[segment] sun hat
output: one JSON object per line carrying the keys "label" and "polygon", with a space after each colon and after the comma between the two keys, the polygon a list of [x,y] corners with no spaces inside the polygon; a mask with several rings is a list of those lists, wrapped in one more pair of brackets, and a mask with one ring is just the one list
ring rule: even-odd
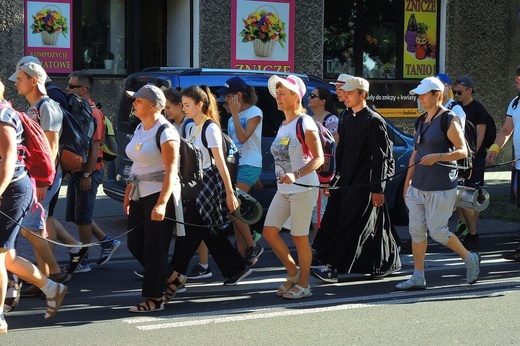
{"label": "sun hat", "polygon": [[159,109],[164,109],[166,103],[166,99],[162,90],[154,85],[145,85],[136,92],[130,91],[126,91],[127,96],[134,99],[138,98],[142,98],[147,100],[154,105]]}
{"label": "sun hat", "polygon": [[37,86],[39,90],[43,95],[47,95],[47,92],[45,86],[46,79],[48,78],[46,73],[42,66],[34,62],[27,62],[29,63],[24,63],[19,66],[19,70],[23,71],[32,78],[37,78],[38,81]]}
{"label": "sun hat", "polygon": [[354,76],[347,74],[340,74],[337,79],[336,82],[329,82],[329,84],[334,85],[341,85],[345,83],[347,79],[348,79]]}
{"label": "sun hat", "polygon": [[[24,56],[18,61],[15,72],[7,79],[13,82],[16,82],[17,73],[20,68],[21,65],[26,63],[33,62],[39,65],[41,65],[40,61],[37,57],[28,55],[30,56]],[[51,79],[47,76],[45,83],[46,81],[46,83],[51,81]]]}
{"label": "sun hat", "polygon": [[244,92],[248,90],[248,85],[241,78],[236,76],[229,79],[225,82],[224,87],[221,88],[216,91],[220,96],[224,96],[230,93],[233,93]]}
{"label": "sun hat", "polygon": [[300,98],[302,100],[306,92],[306,87],[304,82],[298,77],[294,75],[289,75],[285,78],[281,78],[276,75],[274,75],[269,78],[268,83],[268,89],[272,96],[276,98],[276,86],[279,82],[288,89],[296,93]]}
{"label": "sun hat", "polygon": [[340,89],[348,91],[352,91],[358,89],[367,92],[369,91],[369,82],[365,79],[358,77],[354,77],[352,76],[346,80],[344,84],[340,87]]}
{"label": "sun hat", "polygon": [[443,91],[445,87],[442,81],[436,77],[428,77],[423,79],[417,87],[409,91],[410,96],[411,95],[420,95],[425,94],[430,91]]}

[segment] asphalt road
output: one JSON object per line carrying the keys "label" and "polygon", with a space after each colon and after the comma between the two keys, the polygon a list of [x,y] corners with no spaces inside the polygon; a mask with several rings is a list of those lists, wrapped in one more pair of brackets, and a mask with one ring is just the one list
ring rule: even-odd
{"label": "asphalt road", "polygon": [[[473,345],[501,345],[518,344],[520,333],[516,317],[520,308],[520,263],[502,260],[502,254],[519,246],[510,240],[518,225],[482,219],[479,226],[481,239],[478,251],[482,256],[481,277],[478,283],[470,286],[465,283],[465,267],[457,256],[441,246],[431,243],[428,250],[426,265],[427,290],[416,292],[395,292],[395,285],[409,277],[413,269],[411,254],[402,253],[403,268],[400,272],[379,281],[360,275],[342,275],[338,284],[326,284],[311,277],[314,297],[298,301],[283,300],[275,295],[275,290],[284,280],[283,268],[263,239],[259,242],[267,248],[251,275],[236,286],[224,286],[216,265],[211,261],[214,276],[210,279],[188,281],[186,293],[180,294],[160,312],[149,314],[130,314],[127,308],[142,301],[140,294],[141,282],[132,272],[139,267],[126,248],[126,220],[120,204],[109,199],[101,193],[97,203],[95,220],[109,235],[121,237],[123,243],[110,262],[100,267],[94,264],[92,272],[75,275],[69,283],[69,292],[59,313],[49,324],[43,321],[45,302],[38,298],[23,298],[16,310],[5,315],[9,325],[8,335],[0,335],[0,345],[262,345],[444,345],[448,344]],[[20,238],[19,252],[31,260],[32,250],[25,239]],[[67,251],[58,247],[56,256],[64,264],[68,258]],[[64,199],[60,199],[55,217],[63,220]],[[100,251],[94,248],[90,257],[95,261]],[[404,237],[408,231],[401,225],[397,231]],[[74,225],[65,224],[73,235],[77,235]],[[505,177],[496,181],[505,186]],[[283,236],[291,244],[287,233]]]}

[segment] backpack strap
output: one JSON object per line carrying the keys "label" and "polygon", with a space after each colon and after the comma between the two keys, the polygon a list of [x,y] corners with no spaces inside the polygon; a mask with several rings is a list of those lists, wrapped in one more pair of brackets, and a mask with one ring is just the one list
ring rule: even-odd
{"label": "backpack strap", "polygon": [[322,122],[322,123],[325,127],[326,120],[333,115],[332,113],[328,113],[324,118]]}
{"label": "backpack strap", "polygon": [[512,108],[513,110],[516,109],[520,100],[520,95],[518,95],[518,97],[517,95],[513,101]]}
{"label": "backpack strap", "polygon": [[310,156],[310,152],[306,144],[305,139],[305,133],[303,129],[303,119],[302,115],[300,115],[297,120],[296,127],[296,136],[302,146],[302,148],[304,155],[309,156]]}
{"label": "backpack strap", "polygon": [[211,159],[211,163],[213,164],[214,160],[213,154],[211,149],[209,147],[208,149],[208,144],[206,136],[206,131],[208,127],[211,123],[215,123],[216,124],[213,120],[208,118],[204,123],[202,126],[201,133],[201,139],[204,147],[207,149]]}
{"label": "backpack strap", "polygon": [[160,125],[156,133],[156,145],[160,152],[162,153],[160,139],[161,136],[163,131],[168,127],[168,124],[166,123],[164,123]]}
{"label": "backpack strap", "polygon": [[425,119],[426,119],[427,113],[424,113],[417,118],[416,119],[414,123],[414,126],[416,133],[418,129],[420,124],[423,123],[424,123]]}

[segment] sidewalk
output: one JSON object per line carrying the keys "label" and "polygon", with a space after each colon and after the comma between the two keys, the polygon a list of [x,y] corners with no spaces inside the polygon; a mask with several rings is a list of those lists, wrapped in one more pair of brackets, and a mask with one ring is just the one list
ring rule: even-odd
{"label": "sidewalk", "polygon": [[[122,203],[111,199],[104,194],[101,185],[98,192],[94,216],[94,220],[105,233],[113,237],[119,236],[125,233],[127,225],[126,222],[126,216],[123,210]],[[509,195],[511,172],[486,172],[486,184],[485,189],[492,195]],[[519,225],[512,223],[489,219],[480,219],[478,226],[479,234],[484,237],[489,237],[496,233],[509,233],[513,234],[517,230]],[[61,222],[68,231],[78,240],[78,233],[77,228],[74,224],[65,222],[65,211],[67,186],[62,186],[60,193],[60,197],[56,207],[54,217]],[[32,246],[21,234],[18,239],[17,251],[23,257],[31,261],[35,262]],[[115,259],[134,259],[126,245],[126,234],[119,238],[122,243],[113,257]],[[61,263],[65,264],[69,261],[69,256],[66,248],[57,246],[55,251],[57,260]],[[99,247],[93,247],[90,252],[91,263],[95,263],[99,257],[100,253]],[[408,230],[407,226],[396,226],[398,234],[405,239],[409,238]],[[289,232],[282,232],[282,236],[290,247],[294,247]],[[260,245],[269,248],[263,237],[260,241]],[[456,222],[453,218],[450,222],[450,227],[454,227]]]}

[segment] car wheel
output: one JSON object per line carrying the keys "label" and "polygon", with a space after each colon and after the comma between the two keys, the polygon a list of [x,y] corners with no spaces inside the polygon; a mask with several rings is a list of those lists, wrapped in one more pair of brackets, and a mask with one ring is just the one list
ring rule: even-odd
{"label": "car wheel", "polygon": [[395,202],[391,214],[392,222],[396,225],[408,225],[409,217],[407,208],[403,197],[404,181],[402,182],[397,191],[397,194],[395,198]]}

